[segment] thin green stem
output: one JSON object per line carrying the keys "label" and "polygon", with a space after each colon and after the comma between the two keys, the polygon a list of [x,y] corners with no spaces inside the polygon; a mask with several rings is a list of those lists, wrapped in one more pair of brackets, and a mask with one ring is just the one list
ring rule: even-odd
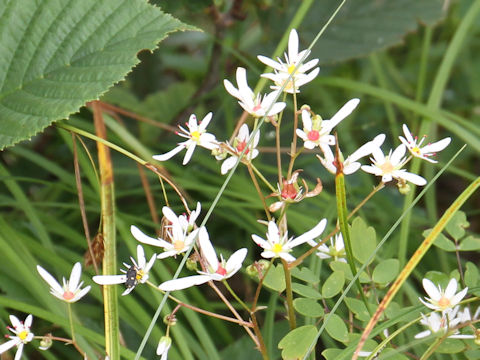
{"label": "thin green stem", "polygon": [[252,169],[255,173],[262,181],[272,192],[273,193],[277,192],[277,189],[274,188],[263,175],[251,162],[250,165]]}
{"label": "thin green stem", "polygon": [[290,330],[292,330],[296,328],[296,320],[294,308],[293,303],[293,293],[291,276],[291,272],[287,262],[285,260],[281,259],[284,271],[285,277],[286,289],[287,309],[288,315],[288,319],[290,326]]}
{"label": "thin green stem", "polygon": [[251,310],[238,296],[229,285],[227,281],[225,280],[221,281],[230,293],[235,299],[244,309],[250,313],[251,311]]}
{"label": "thin green stem", "polygon": [[70,325],[70,329],[72,338],[72,342],[75,343],[76,341],[74,328],[73,315],[71,307],[71,303],[69,303],[67,304],[68,310],[69,319]]}

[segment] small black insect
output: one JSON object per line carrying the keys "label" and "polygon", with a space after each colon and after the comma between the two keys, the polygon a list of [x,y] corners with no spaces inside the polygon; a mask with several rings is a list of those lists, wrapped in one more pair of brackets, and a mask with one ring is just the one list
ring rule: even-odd
{"label": "small black insect", "polygon": [[128,288],[131,288],[136,286],[138,282],[137,277],[137,268],[133,265],[127,270],[126,275],[127,278],[125,282],[125,286]]}

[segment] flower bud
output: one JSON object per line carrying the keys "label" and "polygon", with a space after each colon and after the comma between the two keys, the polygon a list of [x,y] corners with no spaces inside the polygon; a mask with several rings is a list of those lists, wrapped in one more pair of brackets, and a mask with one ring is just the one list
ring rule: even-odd
{"label": "flower bud", "polygon": [[167,353],[171,345],[172,341],[170,337],[168,336],[162,336],[159,342],[156,353],[158,355],[163,355]]}
{"label": "flower bud", "polygon": [[193,271],[197,271],[197,261],[191,257],[189,257],[186,262],[186,264],[185,264],[187,269]]}
{"label": "flower bud", "polygon": [[44,350],[44,351],[49,349],[52,345],[53,343],[52,339],[52,335],[50,334],[48,334],[44,336],[40,342],[39,350]]}
{"label": "flower bud", "polygon": [[164,324],[168,326],[175,326],[177,322],[176,316],[171,314],[167,314],[163,319]]}
{"label": "flower bud", "polygon": [[399,181],[397,184],[398,189],[401,194],[403,195],[407,195],[411,190],[411,188],[409,184],[408,184],[404,181]]}

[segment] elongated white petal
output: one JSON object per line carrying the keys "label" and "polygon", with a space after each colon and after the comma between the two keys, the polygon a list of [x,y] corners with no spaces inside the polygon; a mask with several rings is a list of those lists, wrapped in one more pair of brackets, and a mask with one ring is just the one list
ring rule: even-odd
{"label": "elongated white petal", "polygon": [[464,289],[454,296],[453,297],[451,301],[452,305],[453,306],[454,306],[460,302],[465,296],[467,294],[468,288],[469,287],[464,288]]}
{"label": "elongated white petal", "polygon": [[224,175],[231,169],[235,166],[236,163],[238,158],[235,156],[231,156],[223,161],[221,168],[221,174]]}
{"label": "elongated white petal", "polygon": [[142,246],[141,245],[137,245],[137,259],[139,268],[144,269],[146,264],[146,260],[144,250]]}
{"label": "elongated white petal", "polygon": [[297,259],[288,253],[282,252],[283,253],[278,254],[279,257],[283,259],[289,263],[292,262],[296,260]]}
{"label": "elongated white petal", "polygon": [[92,280],[96,283],[102,285],[109,285],[125,283],[126,281],[126,275],[96,275],[98,276],[93,276]]}
{"label": "elongated white petal", "polygon": [[231,82],[225,79],[224,82],[224,86],[228,93],[238,99],[241,99],[241,95],[239,91],[235,88]]}
{"label": "elongated white petal", "polygon": [[73,266],[69,281],[69,290],[73,292],[78,289],[77,288],[80,280],[81,274],[81,266],[80,262],[76,262]]}
{"label": "elongated white petal", "polygon": [[445,290],[444,295],[445,297],[450,298],[454,296],[458,285],[456,279],[454,278],[452,278],[449,282]]}
{"label": "elongated white petal", "polygon": [[264,249],[269,247],[269,243],[262,238],[257,235],[253,234],[252,233],[252,238],[255,243]]}
{"label": "elongated white petal", "polygon": [[156,155],[153,156],[153,160],[154,159],[158,161],[164,161],[168,160],[178,153],[182,151],[185,147],[185,145],[181,144],[183,145],[179,145],[170,151],[164,154]]}
{"label": "elongated white petal", "polygon": [[133,225],[132,225],[130,229],[133,236],[136,240],[142,243],[151,245],[164,248],[169,246],[171,244],[170,243],[162,239],[155,239],[144,234],[140,229]]}
{"label": "elongated white petal", "polygon": [[12,339],[3,344],[0,345],[0,354],[1,354],[7,351],[12,348],[19,343],[20,343],[20,339],[16,338],[14,339]]}
{"label": "elongated white petal", "polygon": [[427,182],[424,178],[416,174],[411,173],[404,171],[406,172],[402,172],[400,177],[416,185],[420,186],[424,186]]}
{"label": "elongated white petal", "polygon": [[199,236],[198,234],[200,249],[203,256],[206,260],[208,264],[213,271],[211,272],[216,272],[219,264],[217,255],[209,238],[208,232],[205,227],[201,227],[199,231]]}
{"label": "elongated white petal", "polygon": [[344,119],[351,114],[353,110],[357,107],[360,101],[359,99],[355,98],[350,100],[330,119],[328,124],[329,132]]}
{"label": "elongated white petal", "polygon": [[33,317],[30,313],[26,318],[24,322],[24,326],[27,328],[30,328],[32,324],[33,320]]}
{"label": "elongated white petal", "polygon": [[441,298],[441,294],[439,290],[435,284],[433,282],[426,278],[422,279],[422,284],[426,293],[432,300],[437,301]]}
{"label": "elongated white petal", "polygon": [[24,344],[25,343],[20,342],[18,345],[17,350],[15,355],[14,360],[21,360]]}
{"label": "elongated white petal", "polygon": [[322,219],[314,228],[301,235],[290,242],[289,243],[289,244],[292,248],[299,245],[311,240],[312,240],[317,237],[323,232],[325,228],[327,223],[327,219]]}
{"label": "elongated white petal", "polygon": [[448,137],[434,143],[430,144],[428,144],[421,149],[422,153],[430,154],[431,153],[435,153],[444,149],[450,144],[451,140],[452,139]]}
{"label": "elongated white petal", "polygon": [[259,55],[257,57],[259,61],[260,61],[266,65],[278,71],[282,71],[283,69],[283,67],[277,62],[265,56]]}
{"label": "elongated white petal", "polygon": [[400,144],[393,152],[390,158],[391,162],[395,165],[399,164],[404,156],[406,151],[406,147],[404,144]]}
{"label": "elongated white petal", "polygon": [[16,328],[22,325],[20,320],[15,316],[13,315],[9,315],[9,319],[13,327]]}
{"label": "elongated white petal", "polygon": [[196,147],[196,143],[195,142],[191,142],[189,146],[187,146],[187,150],[185,156],[183,160],[182,165],[186,165],[190,160]]}
{"label": "elongated white petal", "polygon": [[296,60],[298,55],[298,46],[299,42],[298,35],[295,29],[292,29],[289,35],[288,48],[288,56],[290,61],[292,62]]}
{"label": "elongated white petal", "polygon": [[185,289],[195,285],[203,284],[211,280],[210,276],[206,275],[196,275],[183,278],[172,280],[167,281],[159,285],[159,289],[163,291],[172,291]]}
{"label": "elongated white petal", "polygon": [[234,253],[231,256],[228,260],[225,266],[225,270],[227,271],[227,278],[228,278],[235,274],[242,266],[242,264],[247,254],[247,248],[243,248],[238,250]]}
{"label": "elongated white petal", "polygon": [[267,235],[268,241],[272,243],[272,244],[281,242],[280,241],[280,235],[279,230],[277,224],[273,221],[269,221],[268,226],[268,230]]}
{"label": "elongated white petal", "polygon": [[54,291],[62,295],[64,291],[62,287],[53,276],[44,269],[41,266],[37,265],[37,270],[41,276],[50,286]]}

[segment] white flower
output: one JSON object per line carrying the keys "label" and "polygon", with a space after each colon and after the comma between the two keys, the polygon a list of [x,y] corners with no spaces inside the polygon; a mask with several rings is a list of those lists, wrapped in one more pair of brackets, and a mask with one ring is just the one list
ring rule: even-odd
{"label": "white flower", "polygon": [[240,269],[247,253],[247,248],[238,249],[226,262],[221,255],[219,261],[216,253],[210,241],[208,233],[205,227],[200,227],[198,237],[202,257],[205,261],[206,271],[198,271],[199,275],[195,275],[183,278],[166,281],[159,286],[160,290],[167,291],[181,290],[192,286],[202,284],[212,280],[219,281],[230,278],[232,276]]}
{"label": "white flower", "polygon": [[449,282],[445,290],[443,290],[438,284],[438,287],[431,281],[425,278],[424,278],[422,282],[424,288],[427,294],[431,298],[425,298],[426,301],[420,298],[419,298],[422,303],[429,308],[434,310],[438,310],[444,312],[449,310],[453,308],[461,301],[468,291],[468,286],[457,294],[455,294],[457,287],[457,283],[456,279],[452,278]]}
{"label": "white flower", "polygon": [[198,125],[197,123],[197,117],[193,114],[191,115],[187,124],[186,123],[188,130],[180,126],[179,125],[180,132],[176,132],[179,136],[189,139],[180,143],[172,150],[164,154],[158,155],[154,155],[153,158],[159,161],[166,161],[181,151],[186,148],[187,150],[183,161],[183,165],[187,164],[191,158],[196,146],[198,145],[207,149],[212,150],[218,147],[215,136],[212,134],[206,132],[206,128],[213,117],[210,111]]}
{"label": "white flower", "polygon": [[325,244],[320,245],[318,249],[317,256],[322,259],[327,259],[332,258],[337,261],[346,262],[345,256],[346,258],[346,253],[344,245],[343,237],[341,233],[335,235],[335,242],[333,236],[330,240],[331,247],[329,247]]}
{"label": "white flower", "polygon": [[355,98],[350,100],[329,120],[323,120],[317,115],[312,122],[310,113],[306,110],[302,110],[302,115],[303,129],[296,129],[296,133],[304,142],[304,147],[308,149],[314,149],[317,145],[324,151],[324,149],[331,145],[335,145],[335,137],[329,134],[333,128],[349,115],[350,115],[360,102],[360,100]]}
{"label": "white flower", "polygon": [[406,145],[400,144],[394,151],[390,150],[389,155],[385,156],[380,148],[372,150],[373,159],[371,157],[372,165],[364,165],[361,167],[363,171],[382,177],[382,182],[386,183],[390,181],[394,178],[401,181],[407,181],[420,186],[426,185],[426,180],[422,177],[416,174],[410,173],[401,168],[406,164],[406,158],[404,157],[406,150]]}
{"label": "white flower", "polygon": [[426,135],[423,136],[421,140],[417,143],[417,137],[413,137],[408,128],[404,123],[403,128],[402,126],[405,137],[399,136],[399,138],[401,141],[408,149],[413,156],[423,159],[432,163],[436,163],[438,162],[428,157],[435,156],[437,152],[442,150],[446,148],[449,144],[451,142],[451,138],[447,137],[437,142],[425,145],[422,149],[420,147],[426,138]]}
{"label": "white flower", "polygon": [[[255,95],[248,85],[246,75],[246,69],[239,67],[236,72],[236,76],[238,89],[233,86],[231,82],[225,79],[224,81],[224,85],[227,91],[233,96],[239,100],[239,104],[243,109],[255,117],[272,116],[282,111],[286,105],[284,102],[273,103],[278,96],[279,92],[275,91],[263,97],[259,94]],[[267,112],[268,108],[270,111]]]}
{"label": "white flower", "polygon": [[[444,333],[455,327],[464,321],[464,315],[460,310],[458,305],[449,312],[440,314],[436,312],[431,312],[427,317],[422,313],[420,323],[428,328],[428,329],[421,332],[415,335],[415,339],[420,339],[439,332]],[[452,334],[448,336],[449,338],[466,339],[473,338],[473,335],[466,335],[460,334],[458,330],[451,330]]]}
{"label": "white flower", "polygon": [[157,355],[161,355],[161,360],[167,360],[168,356],[168,352],[171,346],[172,340],[169,336],[162,336],[159,342],[156,352]]}
{"label": "white flower", "polygon": [[[233,145],[234,146],[228,145],[230,152],[234,154],[223,161],[221,168],[221,173],[222,175],[226,174],[229,170],[233,168],[238,158],[247,145],[250,140],[251,136],[247,125],[245,123],[240,127],[238,135],[234,138]],[[256,148],[258,144],[260,137],[260,131],[257,131],[253,140],[245,152],[243,157],[246,161],[250,161],[255,158],[256,158],[259,152]]]}
{"label": "white flower", "polygon": [[290,253],[293,248],[306,242],[312,246],[316,245],[314,239],[320,235],[325,229],[327,221],[326,219],[322,219],[314,228],[296,238],[288,238],[288,231],[281,235],[276,223],[273,221],[269,221],[268,225],[267,240],[264,239],[254,234],[252,236],[253,241],[265,250],[260,255],[265,258],[275,258],[279,257],[288,262],[292,262],[296,259]]}
{"label": "white flower", "polygon": [[274,69],[274,73],[268,73],[260,75],[275,82],[275,86],[271,86],[272,89],[279,90],[288,79],[298,65],[298,67],[293,76],[293,83],[291,79],[283,91],[290,93],[299,92],[299,87],[313,80],[319,73],[320,69],[317,67],[307,74],[307,72],[316,66],[319,60],[315,59],[309,61],[299,66],[300,62],[305,60],[311,52],[308,49],[298,52],[299,40],[298,35],[295,29],[292,29],[289,36],[288,49],[288,56],[285,52],[285,63],[279,57],[276,61],[270,58],[260,55],[257,57],[261,62]]}
{"label": "white flower", "polygon": [[160,238],[155,239],[146,235],[135,226],[131,225],[131,233],[139,242],[163,248],[164,252],[156,256],[160,259],[181,254],[189,249],[196,238],[199,229],[192,231],[194,223],[200,212],[200,203],[198,203],[197,210],[192,212],[190,218],[187,218],[184,214],[177,217],[171,209],[165,206],[161,209],[164,215],[170,223],[170,225],[166,226],[166,234],[168,238],[168,241]]}
{"label": "white flower", "polygon": [[9,317],[13,327],[7,327],[8,331],[9,330],[16,335],[15,336],[9,335],[4,335],[11,340],[9,340],[5,343],[0,346],[0,354],[4,353],[15,346],[17,346],[17,351],[14,360],[21,360],[24,344],[30,342],[34,338],[34,334],[30,330],[31,324],[32,326],[33,317],[30,313],[26,318],[24,322],[21,322],[18,318],[11,314]]}
{"label": "white flower", "polygon": [[[355,151],[343,161],[343,172],[345,175],[349,175],[357,171],[362,165],[357,161],[361,158],[370,155],[375,149],[379,149],[383,143],[385,139],[385,134],[378,134],[373,140],[366,143],[359,148]],[[336,174],[337,170],[337,166],[334,155],[330,147],[327,146],[323,148],[324,154],[324,158],[317,154],[317,156],[324,167],[331,173]]]}
{"label": "white flower", "polygon": [[95,283],[102,285],[125,284],[126,290],[122,294],[122,296],[130,293],[135,288],[138,283],[145,283],[148,279],[148,273],[152,267],[156,259],[156,254],[153,255],[148,263],[146,263],[145,253],[142,246],[138,244],[137,249],[137,263],[133,257],[130,257],[133,265],[123,263],[127,270],[121,269],[122,275],[97,275],[92,278]]}
{"label": "white flower", "polygon": [[41,266],[37,265],[37,270],[43,279],[51,286],[50,293],[59,299],[69,303],[73,303],[77,301],[87,294],[91,287],[92,286],[87,286],[83,289],[80,289],[84,282],[80,282],[81,272],[81,264],[78,262],[73,265],[70,277],[68,281],[63,277],[63,286],[61,286],[53,276],[44,269]]}

